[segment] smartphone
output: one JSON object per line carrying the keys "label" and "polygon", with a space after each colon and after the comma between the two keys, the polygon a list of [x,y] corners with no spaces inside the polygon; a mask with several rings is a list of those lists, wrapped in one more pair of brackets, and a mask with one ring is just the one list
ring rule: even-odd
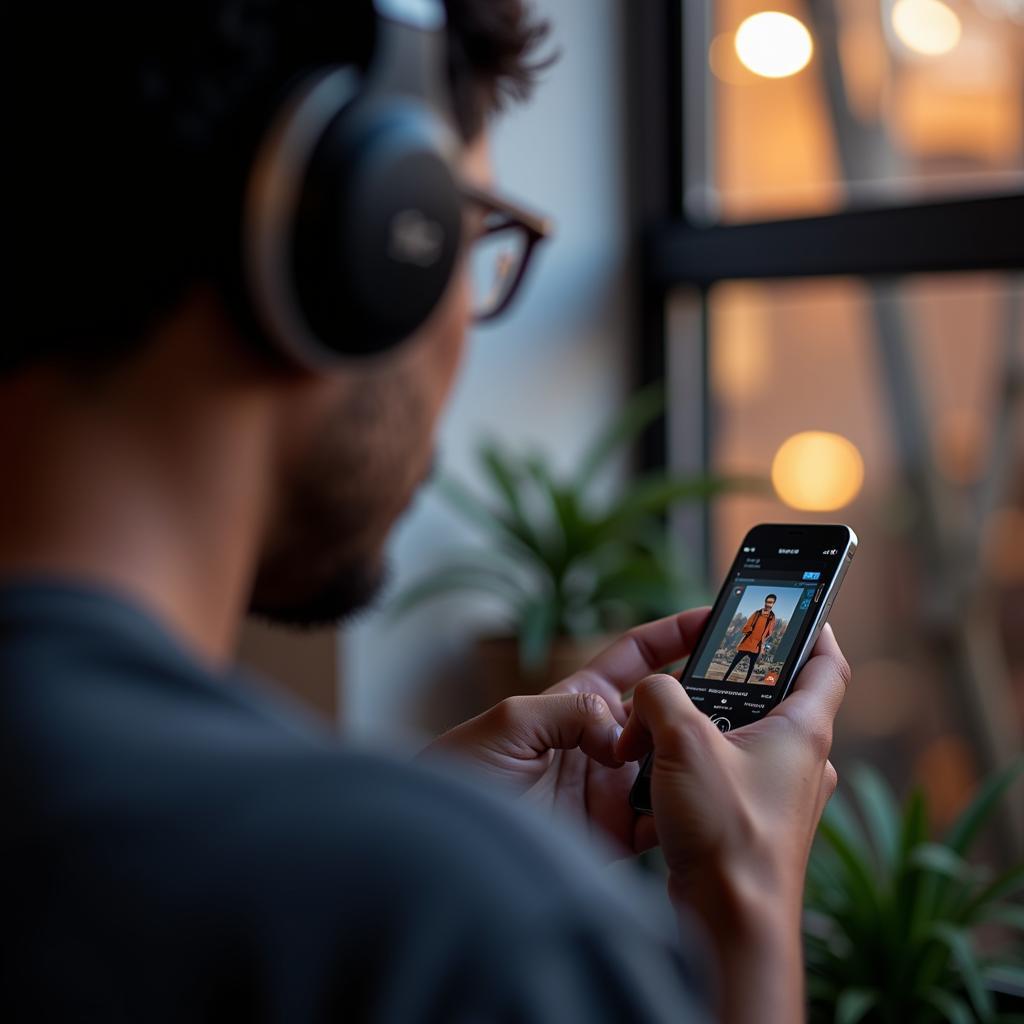
{"label": "smartphone", "polygon": [[[857,548],[857,535],[846,525],[807,525],[761,524],[752,528],[742,541],[703,631],[679,678],[695,705],[724,733],[762,719],[785,698],[821,632]],[[639,812],[651,814],[650,777],[652,754],[644,760],[630,795],[630,804]]]}

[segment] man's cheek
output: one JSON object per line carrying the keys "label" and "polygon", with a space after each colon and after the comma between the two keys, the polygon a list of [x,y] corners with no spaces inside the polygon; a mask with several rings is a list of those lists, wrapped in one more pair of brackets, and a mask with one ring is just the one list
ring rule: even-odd
{"label": "man's cheek", "polygon": [[471,324],[472,312],[472,286],[468,271],[464,269],[453,281],[446,300],[446,310],[440,328],[444,336],[439,340],[443,349],[447,380],[445,384],[449,387],[460,363]]}

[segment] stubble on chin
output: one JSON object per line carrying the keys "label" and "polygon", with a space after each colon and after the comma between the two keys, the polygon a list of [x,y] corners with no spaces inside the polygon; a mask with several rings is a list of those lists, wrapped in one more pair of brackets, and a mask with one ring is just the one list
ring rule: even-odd
{"label": "stubble on chin", "polygon": [[309,629],[338,625],[372,606],[390,579],[390,565],[382,552],[377,551],[328,569],[320,560],[318,572],[288,573],[292,580],[284,581],[282,572],[275,581],[274,566],[268,566],[258,575],[253,590],[248,613],[278,624]]}

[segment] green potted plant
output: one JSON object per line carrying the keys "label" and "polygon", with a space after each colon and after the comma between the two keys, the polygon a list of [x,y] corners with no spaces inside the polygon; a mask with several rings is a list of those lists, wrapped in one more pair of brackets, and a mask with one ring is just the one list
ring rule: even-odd
{"label": "green potted plant", "polygon": [[662,516],[678,502],[703,500],[728,489],[761,485],[749,479],[649,473],[631,481],[612,499],[602,500],[595,495],[595,481],[617,451],[632,442],[665,408],[662,386],[654,385],[634,394],[619,416],[594,440],[571,473],[558,475],[542,451],[514,452],[492,439],[483,442],[477,451],[487,494],[479,494],[452,478],[442,478],[437,485],[442,496],[462,518],[479,531],[486,543],[452,552],[446,563],[417,580],[395,598],[392,610],[397,615],[446,593],[472,591],[495,596],[507,616],[507,632],[481,640],[477,650],[486,661],[506,664],[516,681],[497,686],[517,693],[524,676],[535,689],[577,668],[607,636],[642,621],[670,613],[691,603],[700,591],[695,578],[685,571],[682,553],[674,548]]}
{"label": "green potted plant", "polygon": [[989,780],[941,839],[931,840],[926,799],[920,789],[912,793],[900,811],[888,785],[877,772],[863,766],[851,774],[859,815],[837,794],[832,798],[823,817],[808,867],[804,924],[810,1022],[927,1024],[934,1022],[973,1024],[1024,1020],[1024,1015],[1006,1013],[1006,1005],[1024,999],[1024,906],[1012,899],[1024,890],[1024,862],[999,874],[967,860],[981,829],[1024,765],[1021,759]]}

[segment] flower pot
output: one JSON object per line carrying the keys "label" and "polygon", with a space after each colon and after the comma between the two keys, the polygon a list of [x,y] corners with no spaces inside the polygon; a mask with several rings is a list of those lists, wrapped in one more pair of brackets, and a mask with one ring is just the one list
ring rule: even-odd
{"label": "flower pot", "polygon": [[520,669],[517,636],[506,636],[483,637],[477,640],[474,653],[474,669],[476,681],[488,707],[511,695],[540,692],[581,668],[602,650],[614,641],[615,637],[603,635],[582,639],[559,637],[553,641],[546,670],[536,675],[524,675]]}

